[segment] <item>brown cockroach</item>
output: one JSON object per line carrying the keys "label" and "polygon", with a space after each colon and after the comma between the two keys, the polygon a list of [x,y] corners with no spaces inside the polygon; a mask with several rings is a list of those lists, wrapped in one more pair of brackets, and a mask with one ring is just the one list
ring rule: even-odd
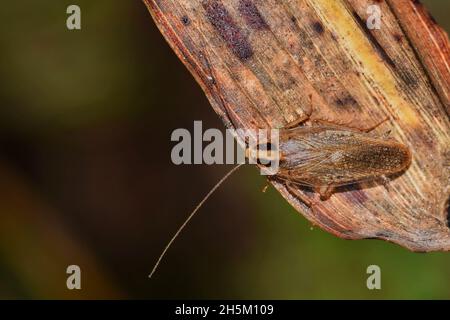
{"label": "brown cockroach", "polygon": [[[295,126],[290,125],[279,130],[279,137],[278,150],[271,150],[268,142],[264,148],[269,162],[272,156],[271,152],[279,152],[279,170],[272,178],[284,181],[287,186],[296,185],[311,187],[320,194],[320,198],[323,202],[330,197],[335,187],[348,185],[380,178],[399,173],[406,169],[411,161],[411,154],[408,147],[392,139],[372,135],[368,133],[386,120],[369,129],[362,130],[328,123],[324,124],[323,120],[313,120],[310,126],[299,126],[309,119],[309,115],[295,122]],[[169,242],[160,256],[149,277],[153,275],[169,247],[202,205],[217,188],[235,171],[243,164],[239,164],[226,174],[209,192],[188,217]],[[312,207],[313,203],[300,193],[295,194]],[[254,150],[260,156],[259,150]]]}
{"label": "brown cockroach", "polygon": [[386,120],[371,128],[362,130],[333,124],[325,123],[321,120],[314,120],[311,126],[302,126],[279,129],[279,169],[274,178],[292,184],[310,187],[320,194],[321,200],[327,200],[332,194],[336,187],[382,178],[399,173],[406,169],[411,161],[411,154],[408,147],[392,139],[373,135],[368,133]]}
{"label": "brown cockroach", "polygon": [[[309,121],[309,126],[303,125],[309,120],[312,113],[312,96],[310,96],[311,103],[309,113],[279,130],[279,137],[278,150],[271,150],[269,141],[265,146],[258,145],[256,150],[247,150],[246,154],[258,154],[258,159],[270,161],[273,157],[272,152],[278,152],[279,164],[278,172],[270,178],[280,180],[304,202],[314,210],[314,203],[291,186],[293,185],[310,187],[320,194],[320,199],[325,202],[332,194],[336,187],[382,178],[402,172],[411,164],[411,153],[408,147],[390,138],[372,135],[370,132],[386,121],[385,119],[376,125],[366,129],[361,129],[335,124],[331,122],[318,119]],[[149,277],[151,278],[168,249],[180,233],[203,204],[218,187],[235,171],[244,164],[239,164],[226,174],[208,193],[188,217],[168,243],[158,259]],[[215,76],[208,76],[212,83],[216,86],[217,94],[221,101],[224,108],[228,114],[229,110],[222,96]],[[205,55],[205,62],[211,75],[215,74]],[[260,152],[260,147],[267,152]]]}

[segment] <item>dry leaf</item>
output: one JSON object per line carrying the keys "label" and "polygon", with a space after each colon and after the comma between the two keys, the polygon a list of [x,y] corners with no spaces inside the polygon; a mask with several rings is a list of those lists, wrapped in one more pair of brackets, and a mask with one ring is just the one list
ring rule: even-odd
{"label": "dry leaf", "polygon": [[[300,187],[293,190],[277,180],[271,182],[294,207],[314,224],[340,237],[348,239],[377,238],[394,242],[415,251],[450,250],[450,232],[447,219],[447,208],[450,191],[449,46],[448,38],[418,1],[396,0],[144,0],[162,34],[202,87],[216,112],[229,128],[252,128],[281,127],[306,113],[311,102],[314,108],[314,117],[357,127],[369,127],[387,117],[391,120],[376,129],[379,135],[389,131],[392,137],[410,147],[413,155],[412,164],[408,170],[388,183],[387,188],[376,181],[339,189],[328,201],[319,201],[318,195]],[[367,9],[372,4],[379,5],[382,14],[381,29],[368,30],[366,23],[369,16]],[[299,196],[317,200],[314,212]]]}

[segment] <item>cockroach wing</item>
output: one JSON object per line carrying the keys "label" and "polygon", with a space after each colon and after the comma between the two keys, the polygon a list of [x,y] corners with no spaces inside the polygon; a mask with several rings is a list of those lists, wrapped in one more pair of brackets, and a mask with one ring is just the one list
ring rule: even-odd
{"label": "cockroach wing", "polygon": [[284,131],[280,136],[280,152],[281,158],[279,176],[284,179],[302,184],[316,187],[326,185],[332,185],[336,186],[350,184],[361,181],[370,180],[381,176],[394,174],[402,171],[409,165],[411,156],[407,147],[395,141],[372,136],[368,134],[332,127],[321,126],[312,128],[301,127]]}

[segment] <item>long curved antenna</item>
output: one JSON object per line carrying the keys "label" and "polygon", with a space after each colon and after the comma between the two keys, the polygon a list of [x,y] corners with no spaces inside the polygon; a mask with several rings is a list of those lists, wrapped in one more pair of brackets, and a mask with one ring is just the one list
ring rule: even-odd
{"label": "long curved antenna", "polygon": [[227,178],[244,164],[245,163],[241,163],[236,166],[232,169],[213,187],[192,212],[185,221],[179,228],[177,231],[165,247],[163,251],[159,257],[151,272],[149,276],[149,278],[151,278],[157,269],[161,261],[170,247],[174,241],[192,218],[195,214],[201,207],[204,203],[214,192]]}

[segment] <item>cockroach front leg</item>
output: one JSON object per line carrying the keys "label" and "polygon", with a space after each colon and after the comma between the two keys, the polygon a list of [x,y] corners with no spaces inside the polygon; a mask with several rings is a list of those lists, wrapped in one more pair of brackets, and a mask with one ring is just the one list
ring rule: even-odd
{"label": "cockroach front leg", "polygon": [[368,133],[372,131],[381,125],[385,122],[389,120],[389,117],[386,117],[386,118],[372,126],[365,128],[356,127],[345,124],[337,123],[329,120],[321,119],[316,119],[312,120],[313,123],[320,124],[330,125],[333,126],[337,128],[346,128],[362,132]]}
{"label": "cockroach front leg", "polygon": [[372,131],[380,126],[384,123],[389,120],[389,117],[386,117],[386,118],[377,123],[376,123],[372,126],[367,128],[359,129],[357,130],[361,130],[360,131],[368,133]]}

